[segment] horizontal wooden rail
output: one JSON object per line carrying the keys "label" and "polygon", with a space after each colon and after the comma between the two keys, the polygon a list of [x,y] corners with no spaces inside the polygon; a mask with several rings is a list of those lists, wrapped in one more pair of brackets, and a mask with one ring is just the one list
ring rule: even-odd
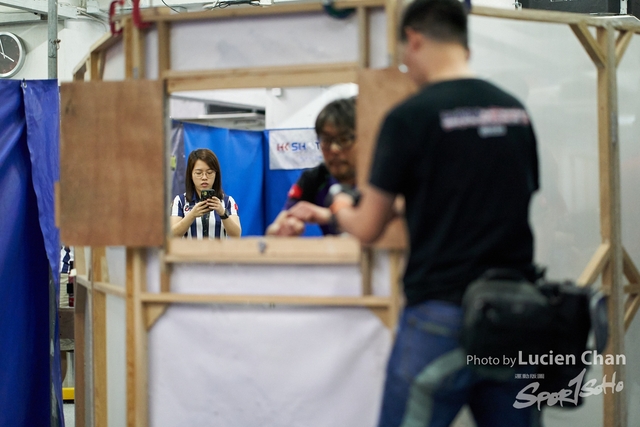
{"label": "horizontal wooden rail", "polygon": [[584,14],[542,10],[524,9],[519,10],[503,9],[488,7],[474,6],[471,11],[471,15],[527,21],[565,24],[578,24],[583,23],[588,26],[601,27],[605,27],[610,26],[615,29],[637,32],[640,32],[640,21],[636,18],[632,16],[608,17],[598,17]]}
{"label": "horizontal wooden rail", "polygon": [[[205,11],[175,13],[165,7],[150,8],[142,10],[142,19],[146,22],[158,22],[165,21],[180,22],[204,20],[225,19],[238,17],[267,16],[297,14],[319,12],[323,12],[323,7],[320,1],[315,2],[295,3],[285,3],[275,4],[271,6],[258,7],[252,6],[236,6]],[[337,0],[334,4],[335,9],[345,9],[361,7],[365,7],[380,8],[385,6],[386,0]],[[122,14],[113,18],[118,21],[131,16],[130,14]]]}
{"label": "horizontal wooden rail", "polygon": [[354,62],[347,63],[321,64],[308,64],[293,66],[263,67],[233,69],[211,70],[181,71],[170,70],[163,72],[161,77],[167,81],[167,91],[171,93],[179,91],[226,89],[237,88],[291,87],[305,86],[328,85],[343,83],[357,82],[358,63]]}
{"label": "horizontal wooden rail", "polygon": [[358,264],[360,260],[361,249],[358,241],[350,237],[301,238],[271,238],[251,238],[219,240],[172,239],[168,241],[168,249],[163,261],[170,263],[212,263],[267,264]]}
{"label": "horizontal wooden rail", "polygon": [[221,304],[244,305],[274,305],[307,306],[346,307],[381,308],[388,308],[391,304],[391,299],[387,297],[367,296],[358,297],[322,296],[280,296],[258,295],[236,295],[202,294],[162,293],[142,293],[141,300],[144,303],[156,304],[161,303],[167,304],[171,303],[194,304]]}
{"label": "horizontal wooden rail", "polygon": [[86,275],[77,275],[76,278],[76,284],[82,286],[87,289],[90,290],[92,289],[92,283],[88,278]]}
{"label": "horizontal wooden rail", "polygon": [[122,298],[126,298],[126,289],[120,286],[108,283],[102,282],[93,282],[93,289],[102,293]]}

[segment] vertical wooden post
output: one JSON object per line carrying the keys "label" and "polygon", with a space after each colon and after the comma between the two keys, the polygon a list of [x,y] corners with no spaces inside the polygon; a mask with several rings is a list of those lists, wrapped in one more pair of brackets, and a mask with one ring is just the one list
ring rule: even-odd
{"label": "vertical wooden post", "polygon": [[125,79],[141,79],[145,78],[145,34],[143,30],[138,29],[130,19],[126,19],[124,22],[124,27],[123,31],[124,41],[125,71]]}
{"label": "vertical wooden post", "polygon": [[[604,67],[598,67],[598,98],[600,194],[601,232],[603,242],[609,242],[611,247],[610,262],[605,266],[602,277],[603,287],[609,291],[609,338],[608,353],[617,354],[624,354],[624,295],[622,279],[623,275],[623,253],[621,241],[620,176],[617,95],[615,32],[611,26],[597,28],[597,41],[605,57]],[[608,393],[604,395],[604,427],[627,427],[626,392]],[[616,374],[616,381],[625,380],[624,366],[604,365],[604,372],[609,382]]]}
{"label": "vertical wooden post", "polygon": [[[94,427],[108,427],[107,412],[107,371],[106,348],[107,344],[106,339],[106,296],[104,293],[91,289],[92,301],[93,363],[93,375]],[[106,252],[104,247],[92,249],[92,283],[99,282],[107,280],[104,273],[103,259],[106,259]]]}
{"label": "vertical wooden post", "polygon": [[[76,284],[75,293],[74,337],[74,356],[75,360],[74,365],[74,391],[75,395],[74,399],[75,407],[75,425],[78,427],[85,427],[86,423],[85,414],[85,407],[86,403],[85,394],[86,390],[85,383],[86,372],[85,367],[85,323],[87,320],[87,290],[84,286],[80,286]],[[80,250],[84,251],[84,248],[80,247]]]}
{"label": "vertical wooden post", "polygon": [[159,78],[162,78],[163,72],[167,71],[171,69],[171,55],[170,40],[171,30],[170,23],[165,21],[161,21],[157,23],[158,39],[158,72]]}
{"label": "vertical wooden post", "polygon": [[146,254],[145,249],[137,249],[127,248],[126,257],[127,270],[126,287],[126,318],[127,330],[126,337],[127,381],[127,427],[146,427],[148,423],[147,376],[147,335],[143,309],[143,304],[141,300],[141,294],[146,291]]}
{"label": "vertical wooden post", "polygon": [[402,277],[404,269],[404,251],[400,250],[394,249],[390,251],[390,275],[391,283],[390,296],[391,300],[390,313],[390,317],[391,321],[390,328],[395,337],[396,329],[403,304],[403,296]]}
{"label": "vertical wooden post", "polygon": [[387,46],[389,67],[393,67],[399,65],[398,44],[398,25],[400,9],[399,4],[399,0],[386,0],[386,6],[385,6],[387,22],[386,21],[387,29]]}
{"label": "vertical wooden post", "polygon": [[369,12],[366,7],[357,7],[358,33],[359,55],[358,61],[360,68],[368,68],[370,63],[370,27]]}

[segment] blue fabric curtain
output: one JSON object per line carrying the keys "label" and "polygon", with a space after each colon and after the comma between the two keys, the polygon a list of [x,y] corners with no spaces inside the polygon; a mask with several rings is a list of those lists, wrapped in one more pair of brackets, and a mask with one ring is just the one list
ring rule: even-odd
{"label": "blue fabric curtain", "polygon": [[51,418],[50,380],[54,382],[58,413],[62,413],[62,405],[59,351],[59,340],[53,340],[54,370],[49,367],[49,273],[51,269],[58,288],[59,235],[54,223],[54,208],[53,185],[59,176],[58,137],[59,114],[57,81],[30,81],[23,83],[13,80],[0,81],[0,96],[3,101],[0,105],[0,186],[2,193],[0,209],[0,299],[3,305],[0,315],[0,420],[0,426],[49,426]]}
{"label": "blue fabric curtain", "polygon": [[184,123],[184,151],[187,157],[194,150],[200,148],[207,148],[213,151],[219,159],[222,173],[222,187],[225,193],[233,197],[238,204],[243,236],[263,235],[265,227],[264,220],[263,172],[263,132],[234,130]]}

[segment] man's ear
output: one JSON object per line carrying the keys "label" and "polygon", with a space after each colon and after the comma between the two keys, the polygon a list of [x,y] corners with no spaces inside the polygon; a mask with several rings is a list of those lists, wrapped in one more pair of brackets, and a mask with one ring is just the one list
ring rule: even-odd
{"label": "man's ear", "polygon": [[406,40],[406,48],[412,51],[416,51],[419,50],[423,43],[423,35],[416,31],[411,28],[405,28]]}

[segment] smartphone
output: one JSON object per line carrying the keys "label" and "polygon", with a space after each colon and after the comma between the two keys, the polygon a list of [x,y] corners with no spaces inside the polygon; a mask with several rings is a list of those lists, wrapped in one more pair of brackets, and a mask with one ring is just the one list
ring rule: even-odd
{"label": "smartphone", "polygon": [[204,200],[212,198],[216,196],[216,193],[214,189],[203,189],[205,190],[201,190],[201,200]]}

